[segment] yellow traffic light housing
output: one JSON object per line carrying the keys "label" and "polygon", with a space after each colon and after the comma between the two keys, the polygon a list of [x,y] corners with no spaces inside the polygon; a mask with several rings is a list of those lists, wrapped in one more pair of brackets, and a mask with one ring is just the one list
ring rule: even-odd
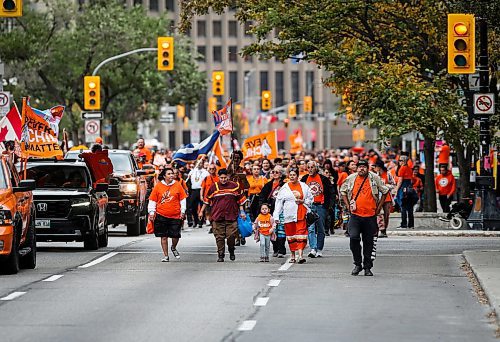
{"label": "yellow traffic light housing", "polygon": [[186,116],[185,113],[185,106],[183,105],[177,105],[176,108],[177,113],[177,117],[182,119],[183,118]]}
{"label": "yellow traffic light housing", "polygon": [[448,14],[448,73],[453,74],[468,74],[475,73],[475,17],[471,14]]}
{"label": "yellow traffic light housing", "polygon": [[222,71],[213,71],[212,74],[212,94],[215,96],[224,95],[224,72]]}
{"label": "yellow traffic light housing", "polygon": [[235,104],[234,107],[234,117],[239,117],[241,114],[241,108],[242,108],[241,104]]}
{"label": "yellow traffic light housing", "polygon": [[312,113],[312,96],[305,96],[304,99],[303,104],[304,102],[304,112],[307,113]]}
{"label": "yellow traffic light housing", "polygon": [[217,98],[215,97],[210,97],[208,100],[208,109],[209,113],[211,113],[217,110]]}
{"label": "yellow traffic light housing", "polygon": [[23,1],[21,0],[0,0],[0,17],[18,17],[22,16],[22,7]]}
{"label": "yellow traffic light housing", "polygon": [[174,69],[174,37],[158,37],[157,47],[158,53],[158,61],[157,66],[159,71],[170,71]]}
{"label": "yellow traffic light housing", "polygon": [[271,91],[266,90],[261,92],[261,106],[262,110],[270,110],[272,106],[272,104],[271,106],[272,100]]}
{"label": "yellow traffic light housing", "polygon": [[100,110],[100,76],[84,76],[84,110]]}
{"label": "yellow traffic light housing", "polygon": [[288,116],[289,118],[293,118],[296,117],[296,104],[289,104],[288,107]]}

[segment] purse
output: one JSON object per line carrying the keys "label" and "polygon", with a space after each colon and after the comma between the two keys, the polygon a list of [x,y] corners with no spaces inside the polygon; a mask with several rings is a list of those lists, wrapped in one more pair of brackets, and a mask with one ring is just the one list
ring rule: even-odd
{"label": "purse", "polygon": [[320,219],[319,215],[316,212],[310,211],[306,213],[306,224],[308,227],[314,224]]}

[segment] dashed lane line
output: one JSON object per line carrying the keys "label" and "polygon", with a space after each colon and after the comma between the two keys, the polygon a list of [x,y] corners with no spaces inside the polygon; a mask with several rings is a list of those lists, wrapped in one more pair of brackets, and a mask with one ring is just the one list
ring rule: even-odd
{"label": "dashed lane line", "polygon": [[50,276],[50,277],[43,280],[41,281],[46,282],[52,282],[57,280],[63,277],[63,275],[54,275]]}
{"label": "dashed lane line", "polygon": [[261,297],[257,298],[255,302],[254,301],[254,306],[266,306],[269,300],[269,297]]}
{"label": "dashed lane line", "polygon": [[285,263],[279,268],[279,271],[285,271],[289,269],[293,264],[294,263],[290,263],[291,258],[290,258],[288,259],[287,259]]}
{"label": "dashed lane line", "polygon": [[252,331],[255,326],[257,322],[256,320],[246,320],[245,322],[244,320],[238,328],[239,331]]}
{"label": "dashed lane line", "polygon": [[9,301],[19,297],[25,294],[27,292],[14,292],[2,298],[0,298],[0,300],[5,301]]}
{"label": "dashed lane line", "polygon": [[277,279],[273,279],[269,281],[268,286],[271,287],[275,287],[279,286],[279,285],[281,281],[282,280]]}
{"label": "dashed lane line", "polygon": [[118,252],[111,252],[107,254],[86,264],[77,267],[80,268],[86,268],[97,265],[98,264],[118,254]]}

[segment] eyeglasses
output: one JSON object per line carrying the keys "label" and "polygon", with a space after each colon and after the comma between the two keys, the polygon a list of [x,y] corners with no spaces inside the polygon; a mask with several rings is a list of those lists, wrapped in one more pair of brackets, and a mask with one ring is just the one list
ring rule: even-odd
{"label": "eyeglasses", "polygon": [[278,174],[281,172],[278,171],[274,171],[274,170],[270,172],[273,174]]}

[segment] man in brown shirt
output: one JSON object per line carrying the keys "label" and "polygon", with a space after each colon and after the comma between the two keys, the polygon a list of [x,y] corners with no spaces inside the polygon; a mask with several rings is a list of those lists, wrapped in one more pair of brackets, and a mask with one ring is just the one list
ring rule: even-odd
{"label": "man in brown shirt", "polygon": [[[206,195],[211,207],[211,216],[213,223],[213,232],[216,240],[218,252],[218,262],[223,262],[225,254],[225,240],[227,239],[228,250],[230,255],[230,260],[235,260],[234,249],[235,251],[235,239],[238,233],[237,226],[237,222],[238,212],[242,219],[246,219],[246,215],[243,206],[246,200],[242,190],[238,184],[229,180],[227,168],[218,170],[219,180],[210,187]],[[204,203],[201,212],[204,212],[206,205]]]}

